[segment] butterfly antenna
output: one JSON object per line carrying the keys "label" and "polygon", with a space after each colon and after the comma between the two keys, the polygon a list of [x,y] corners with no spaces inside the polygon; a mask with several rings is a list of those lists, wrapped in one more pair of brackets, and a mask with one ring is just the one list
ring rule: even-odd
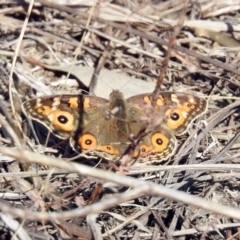
{"label": "butterfly antenna", "polygon": [[107,58],[109,54],[108,55],[109,51],[109,48],[107,47],[104,51],[100,58],[99,59],[97,66],[98,67],[96,67],[90,82],[89,89],[89,94],[93,96],[95,96],[96,95],[94,90],[95,90],[97,83],[97,82],[99,79],[99,74],[100,72],[104,66]]}

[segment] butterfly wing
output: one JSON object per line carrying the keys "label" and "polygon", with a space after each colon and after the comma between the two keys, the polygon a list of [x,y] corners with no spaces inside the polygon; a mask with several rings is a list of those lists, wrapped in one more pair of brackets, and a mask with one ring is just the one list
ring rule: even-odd
{"label": "butterfly wing", "polygon": [[138,95],[127,99],[128,107],[128,119],[132,120],[130,127],[132,133],[137,136],[142,126],[145,124],[147,135],[144,136],[138,147],[139,153],[138,163],[145,163],[149,164],[153,162],[160,162],[168,158],[174,154],[177,146],[177,142],[174,135],[180,135],[184,133],[192,122],[204,112],[206,111],[207,103],[205,100],[193,95],[183,93],[167,92],[161,92],[156,101],[154,107],[151,100],[152,97],[152,93]]}
{"label": "butterfly wing", "polygon": [[[175,135],[179,136],[186,132],[188,128],[194,120],[206,112],[207,108],[207,102],[206,100],[195,95],[177,92],[160,92],[155,103],[154,111],[162,114],[162,123],[166,125]],[[147,94],[143,94],[131,97],[127,99],[127,102],[133,104],[138,108],[143,108],[143,105],[145,110],[149,107],[153,107],[151,97],[152,99],[152,93]],[[145,111],[142,111],[143,116]]]}
{"label": "butterfly wing", "polygon": [[[74,135],[78,128],[82,125],[88,121],[89,114],[84,113],[91,111],[93,103],[95,108],[97,108],[108,102],[108,100],[102,98],[98,98],[79,94],[77,95],[57,95],[49,96],[38,98],[31,99],[27,101],[22,104],[23,111],[31,118],[39,122],[49,129],[50,133],[51,132],[60,138],[66,139]],[[90,100],[94,98],[94,102]]]}

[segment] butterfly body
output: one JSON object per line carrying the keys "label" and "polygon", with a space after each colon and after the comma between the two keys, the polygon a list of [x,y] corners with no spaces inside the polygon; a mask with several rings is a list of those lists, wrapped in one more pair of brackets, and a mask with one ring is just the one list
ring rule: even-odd
{"label": "butterfly body", "polygon": [[168,158],[174,154],[177,146],[177,141],[175,136],[183,134],[194,120],[206,111],[207,107],[207,102],[203,99],[191,94],[171,92],[161,92],[153,103],[151,93],[137,95],[126,99],[120,91],[115,90],[110,95],[109,100],[98,97],[79,94],[80,95],[62,95],[48,96],[29,100],[23,103],[23,108],[27,115],[44,125],[54,134],[58,137],[64,139],[70,139],[71,146],[77,151],[89,155],[97,156],[107,160],[114,160],[118,159],[123,155],[130,144],[134,143],[140,131],[145,130],[139,144],[133,147],[129,157],[141,164],[150,164],[154,162],[160,162]]}

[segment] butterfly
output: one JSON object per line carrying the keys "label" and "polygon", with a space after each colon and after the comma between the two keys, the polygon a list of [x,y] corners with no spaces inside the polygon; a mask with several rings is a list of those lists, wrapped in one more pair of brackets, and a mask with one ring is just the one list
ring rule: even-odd
{"label": "butterfly", "polygon": [[131,153],[132,161],[141,164],[146,164],[159,163],[171,157],[176,151],[177,145],[177,141],[175,137],[185,133],[194,120],[207,111],[207,101],[197,96],[185,93],[175,92],[160,92],[155,101],[152,100],[152,93],[142,94],[136,95],[126,99],[120,91],[114,90],[110,95],[109,100],[99,97],[80,94],[72,95],[65,94],[61,95],[45,96],[38,98],[31,99],[23,103],[23,109],[28,116],[44,125],[53,134],[62,139],[69,139],[73,149],[85,155],[96,156],[108,160],[115,160],[120,158],[124,153],[126,149],[134,140],[143,127],[143,119],[147,117],[147,109],[151,108],[156,113],[155,118],[160,119],[159,124],[143,136],[140,142]]}

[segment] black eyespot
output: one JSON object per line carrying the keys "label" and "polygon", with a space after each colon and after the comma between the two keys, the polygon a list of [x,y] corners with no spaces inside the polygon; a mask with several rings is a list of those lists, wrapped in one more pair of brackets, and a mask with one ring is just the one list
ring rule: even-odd
{"label": "black eyespot", "polygon": [[91,145],[92,144],[92,140],[89,140],[89,139],[85,141],[86,146],[87,145]]}
{"label": "black eyespot", "polygon": [[187,106],[187,107],[191,108],[192,107],[192,103],[188,103]]}
{"label": "black eyespot", "polygon": [[161,138],[157,138],[156,141],[156,142],[158,145],[162,145],[163,144],[163,140]]}
{"label": "black eyespot", "polygon": [[179,114],[174,112],[171,116],[171,119],[175,121],[176,121],[180,118]]}
{"label": "black eyespot", "polygon": [[141,149],[142,152],[146,152],[146,149],[144,148]]}
{"label": "black eyespot", "polygon": [[60,123],[65,124],[68,122],[68,118],[66,116],[62,115],[59,115],[61,116],[57,116],[59,117],[57,118]]}
{"label": "black eyespot", "polygon": [[44,111],[45,109],[44,105],[43,107],[42,105],[40,108],[41,111]]}
{"label": "black eyespot", "polygon": [[111,147],[109,146],[105,147],[108,149],[106,150],[111,150]]}

